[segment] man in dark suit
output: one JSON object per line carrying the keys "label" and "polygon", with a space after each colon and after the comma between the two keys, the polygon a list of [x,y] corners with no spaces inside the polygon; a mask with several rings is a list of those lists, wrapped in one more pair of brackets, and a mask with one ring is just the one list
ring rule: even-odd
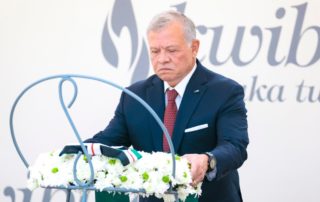
{"label": "man in dark suit", "polygon": [[[155,74],[145,80],[136,83],[127,88],[148,102],[160,118],[165,118],[167,101],[167,89],[174,89],[178,93],[175,99],[176,109],[175,122],[171,134],[175,152],[190,161],[194,185],[203,181],[202,187],[203,191],[199,201],[212,202],[237,202],[242,201],[237,170],[247,158],[246,148],[248,144],[246,109],[243,99],[244,95],[243,88],[236,82],[206,69],[196,58],[200,42],[196,38],[196,31],[193,22],[183,14],[173,11],[168,11],[155,16],[148,27],[147,34],[151,59]],[[147,152],[158,151],[163,151],[163,131],[148,111],[139,103],[131,97],[123,93],[121,97],[113,118],[105,130],[100,132],[85,142],[96,142],[108,145],[132,146],[137,150],[142,150]],[[154,198],[147,198],[139,201],[159,201]]]}

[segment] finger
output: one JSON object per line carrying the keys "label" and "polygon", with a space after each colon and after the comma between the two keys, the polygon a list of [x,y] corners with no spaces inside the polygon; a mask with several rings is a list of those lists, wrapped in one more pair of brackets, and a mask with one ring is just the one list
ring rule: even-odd
{"label": "finger", "polygon": [[191,186],[195,187],[202,181],[198,181],[196,180],[192,182],[191,185]]}
{"label": "finger", "polygon": [[199,183],[203,182],[204,178],[204,177],[200,178],[197,178],[192,181],[191,186],[196,187]]}
{"label": "finger", "polygon": [[184,158],[189,162],[191,162],[191,158],[189,154],[186,154],[181,157]]}

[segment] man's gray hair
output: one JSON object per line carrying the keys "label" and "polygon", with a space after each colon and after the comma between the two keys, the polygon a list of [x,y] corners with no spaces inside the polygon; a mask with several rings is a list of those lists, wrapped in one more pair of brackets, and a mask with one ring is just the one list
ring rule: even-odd
{"label": "man's gray hair", "polygon": [[147,29],[147,34],[151,31],[158,31],[164,28],[172,22],[176,21],[180,22],[183,27],[184,31],[185,38],[188,43],[192,43],[192,40],[196,39],[196,33],[195,26],[192,20],[190,19],[182,13],[172,10],[171,10],[159,14],[153,17]]}

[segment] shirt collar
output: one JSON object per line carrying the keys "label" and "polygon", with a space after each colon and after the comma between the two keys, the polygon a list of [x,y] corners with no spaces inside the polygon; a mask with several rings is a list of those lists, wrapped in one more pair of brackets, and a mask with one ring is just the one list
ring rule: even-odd
{"label": "shirt collar", "polygon": [[170,87],[168,83],[166,82],[164,82],[164,91],[166,94],[166,90],[169,88],[170,89],[175,89],[178,93],[179,96],[183,97],[183,95],[185,91],[187,85],[191,77],[196,69],[196,62],[195,64],[191,71],[177,84],[174,88]]}

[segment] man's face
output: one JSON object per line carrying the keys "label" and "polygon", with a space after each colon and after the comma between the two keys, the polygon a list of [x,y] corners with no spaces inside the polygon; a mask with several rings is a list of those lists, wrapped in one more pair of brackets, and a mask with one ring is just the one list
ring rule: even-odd
{"label": "man's face", "polygon": [[154,71],[160,78],[168,83],[172,87],[176,86],[192,69],[195,63],[196,56],[199,46],[199,40],[193,40],[191,44],[188,44],[185,39],[183,31],[183,28],[180,23],[176,22],[172,22],[167,26],[157,31],[150,31],[148,34],[148,38],[151,60],[153,67]]}

